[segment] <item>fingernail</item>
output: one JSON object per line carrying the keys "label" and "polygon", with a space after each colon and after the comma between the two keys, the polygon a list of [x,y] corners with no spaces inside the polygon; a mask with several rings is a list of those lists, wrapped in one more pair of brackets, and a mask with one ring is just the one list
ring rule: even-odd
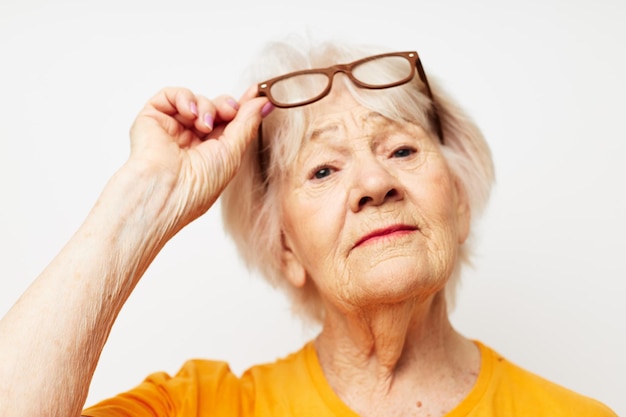
{"label": "fingernail", "polygon": [[233,99],[227,99],[227,103],[236,110],[239,110],[239,104]]}
{"label": "fingernail", "polygon": [[203,118],[204,124],[208,127],[212,129],[213,127],[214,121],[213,116],[209,113],[205,113]]}
{"label": "fingernail", "polygon": [[272,103],[270,102],[268,102],[262,107],[261,112],[262,117],[266,117],[269,114],[274,110],[274,107]]}
{"label": "fingernail", "polygon": [[195,102],[190,102],[189,108],[190,106],[190,111],[196,116],[198,115],[198,111],[197,106]]}

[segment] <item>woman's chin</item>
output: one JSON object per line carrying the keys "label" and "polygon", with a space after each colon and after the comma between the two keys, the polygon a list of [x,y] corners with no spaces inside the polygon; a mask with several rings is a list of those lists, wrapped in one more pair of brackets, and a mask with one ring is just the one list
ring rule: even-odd
{"label": "woman's chin", "polygon": [[352,294],[345,294],[344,298],[356,306],[390,305],[405,302],[424,301],[445,287],[448,277],[442,270],[439,274],[431,270],[437,268],[421,268],[413,262],[401,262],[398,258],[392,261],[383,262],[353,277],[350,287],[346,285],[345,289],[350,289]]}

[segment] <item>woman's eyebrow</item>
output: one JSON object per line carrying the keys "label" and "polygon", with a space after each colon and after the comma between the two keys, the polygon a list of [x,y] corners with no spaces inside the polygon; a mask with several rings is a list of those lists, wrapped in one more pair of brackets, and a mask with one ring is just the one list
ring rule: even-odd
{"label": "woman's eyebrow", "polygon": [[[378,112],[370,111],[359,117],[358,120],[365,125],[370,124],[376,127],[388,127],[396,124],[395,122]],[[329,123],[313,130],[307,136],[307,140],[313,141],[328,133],[336,133],[340,128],[338,122],[329,122]]]}
{"label": "woman's eyebrow", "polygon": [[361,119],[363,122],[372,121],[372,120],[377,121],[379,120],[383,122],[390,123],[391,121],[380,113],[375,111],[370,111],[361,116]]}
{"label": "woman's eyebrow", "polygon": [[338,131],[339,127],[338,123],[330,123],[315,129],[309,133],[307,139],[310,141],[314,141],[319,138],[328,133],[333,133]]}

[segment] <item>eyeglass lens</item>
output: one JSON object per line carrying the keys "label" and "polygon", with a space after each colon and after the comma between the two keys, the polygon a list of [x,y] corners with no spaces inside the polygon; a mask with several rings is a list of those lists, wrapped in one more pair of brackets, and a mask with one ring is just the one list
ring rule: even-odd
{"label": "eyeglass lens", "polygon": [[[382,88],[406,81],[411,74],[413,69],[412,64],[408,59],[402,56],[384,56],[362,62],[352,68],[352,72],[347,74],[357,85],[367,88]],[[275,82],[270,89],[273,100],[283,105],[292,106],[319,98],[326,90],[332,81],[329,74],[322,72],[310,72],[303,74],[298,74]]]}

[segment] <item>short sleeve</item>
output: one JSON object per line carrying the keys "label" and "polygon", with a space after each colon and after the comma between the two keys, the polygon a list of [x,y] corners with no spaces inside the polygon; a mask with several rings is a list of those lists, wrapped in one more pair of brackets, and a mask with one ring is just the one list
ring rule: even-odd
{"label": "short sleeve", "polygon": [[228,365],[224,362],[200,360],[192,360],[185,363],[175,376],[171,376],[163,372],[155,373],[146,378],[142,383],[133,389],[101,402],[84,410],[82,415],[89,417],[172,417],[239,416],[245,413],[246,405],[242,398],[241,385],[239,378],[233,374]]}

